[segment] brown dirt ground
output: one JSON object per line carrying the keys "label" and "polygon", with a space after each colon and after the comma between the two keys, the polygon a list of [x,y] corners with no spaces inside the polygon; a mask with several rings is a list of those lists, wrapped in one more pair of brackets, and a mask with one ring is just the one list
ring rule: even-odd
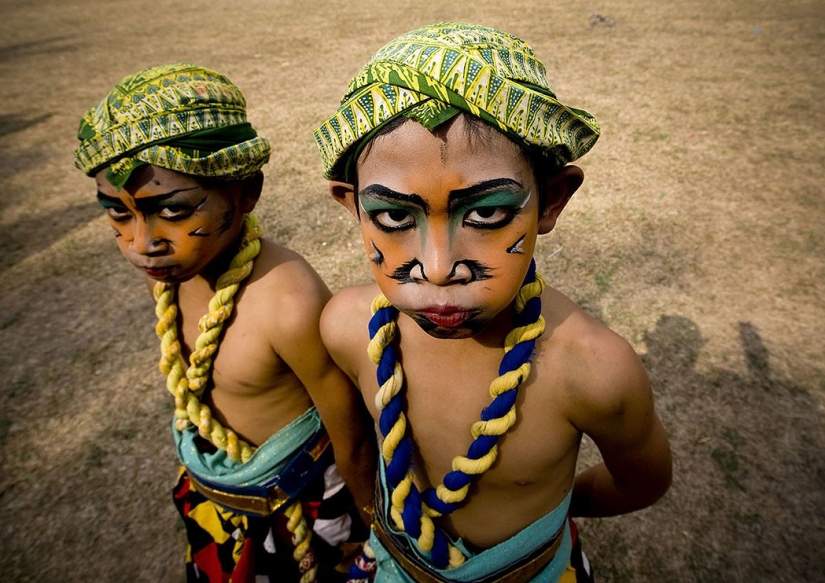
{"label": "brown dirt ground", "polygon": [[[667,3],[648,0],[419,2],[372,2],[247,0],[243,2],[0,1],[0,180],[0,295],[0,456],[0,578],[4,581],[182,581],[183,537],[168,494],[176,468],[168,428],[171,406],[157,370],[152,305],[139,276],[120,259],[94,200],[92,183],[72,167],[78,117],[124,75],[150,65],[174,61],[198,62],[228,74],[246,93],[253,123],[277,144],[259,211],[271,237],[306,255],[334,290],[369,276],[354,225],[327,196],[310,132],[333,110],[349,78],[376,48],[395,35],[427,22],[456,18],[494,25],[527,38],[547,65],[551,82],[562,99],[593,112],[603,125],[601,142],[581,163],[588,177],[554,233],[544,238],[536,259],[550,281],[631,341],[646,362],[655,386],[658,409],[672,440],[676,477],[670,493],[654,507],[627,517],[582,522],[584,543],[602,581],[825,581],[825,340],[825,217],[822,134],[825,123],[825,1],[705,0]],[[588,448],[582,463],[592,463],[598,455]]]}

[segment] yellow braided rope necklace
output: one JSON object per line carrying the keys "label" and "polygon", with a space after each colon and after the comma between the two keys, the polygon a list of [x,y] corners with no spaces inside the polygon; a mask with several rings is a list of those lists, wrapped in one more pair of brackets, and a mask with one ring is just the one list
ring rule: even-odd
{"label": "yellow braided rope necklace", "polygon": [[209,407],[199,401],[209,381],[213,356],[218,348],[218,341],[225,322],[230,316],[234,307],[234,297],[243,281],[250,275],[255,259],[260,251],[260,238],[264,231],[253,214],[245,216],[245,230],[239,251],[232,260],[228,271],[218,279],[215,295],[209,303],[208,313],[200,318],[198,328],[200,333],[195,342],[195,348],[189,357],[190,365],[185,371],[181,354],[181,347],[177,331],[178,308],[175,300],[176,284],[157,282],[153,290],[156,303],[155,312],[158,319],[155,332],[161,340],[161,357],[158,368],[167,376],[166,387],[175,398],[175,426],[180,432],[191,424],[197,426],[201,436],[218,448],[226,451],[229,458],[235,461],[247,462],[254,452],[254,448],[239,438],[232,430],[224,428],[212,415]]}
{"label": "yellow braided rope necklace", "polygon": [[[196,425],[200,436],[227,453],[228,457],[234,461],[247,462],[256,449],[238,437],[234,431],[224,427],[212,416],[210,408],[200,400],[209,380],[213,356],[217,353],[219,339],[224,324],[231,315],[234,307],[234,297],[243,281],[251,274],[255,259],[260,252],[263,230],[254,214],[248,213],[244,220],[244,232],[239,251],[231,261],[228,271],[218,278],[216,292],[208,306],[208,313],[200,318],[198,323],[199,335],[189,359],[190,365],[185,371],[177,329],[178,308],[175,300],[176,284],[157,282],[152,290],[156,303],[155,311],[158,321],[155,331],[161,342],[160,370],[166,375],[166,386],[175,399],[175,426],[181,432],[190,425]],[[310,548],[312,533],[307,524],[300,501],[297,500],[285,509],[288,530],[293,534],[292,542],[295,546],[293,554],[302,574],[301,583],[311,583],[316,580],[317,562]]]}

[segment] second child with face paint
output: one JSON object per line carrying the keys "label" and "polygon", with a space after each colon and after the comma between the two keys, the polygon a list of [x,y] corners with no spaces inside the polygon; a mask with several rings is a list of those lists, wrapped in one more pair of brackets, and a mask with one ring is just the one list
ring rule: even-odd
{"label": "second child with face paint", "polygon": [[[262,191],[264,165],[270,157],[270,145],[247,121],[245,100],[239,89],[220,73],[190,64],[173,64],[146,69],[125,78],[81,120],[75,163],[97,182],[97,194],[122,255],[144,274],[156,301],[161,353],[160,367],[175,406],[171,430],[182,467],[172,495],[187,532],[186,575],[187,581],[224,581],[343,582],[354,551],[366,537],[365,514],[356,510],[372,504],[375,469],[374,437],[365,429],[368,418],[353,386],[331,360],[320,339],[318,320],[330,293],[312,267],[298,254],[262,237],[263,229],[252,212]],[[166,435],[166,422],[156,430]]]}
{"label": "second child with face paint", "polygon": [[[656,502],[670,486],[671,460],[668,439],[655,412],[648,377],[630,345],[542,280],[532,259],[537,237],[552,230],[569,199],[583,182],[583,171],[569,163],[589,151],[599,135],[599,126],[589,113],[561,104],[549,87],[542,64],[523,41],[500,31],[471,24],[447,22],[414,30],[381,48],[352,81],[337,113],[315,132],[333,198],[345,206],[359,222],[375,283],[343,289],[330,301],[322,317],[322,335],[334,359],[359,388],[380,432],[382,463],[370,546],[377,561],[376,581],[587,581],[592,574],[578,542],[573,516],[608,516],[634,511]],[[605,461],[577,475],[576,463],[583,434],[591,436]]]}

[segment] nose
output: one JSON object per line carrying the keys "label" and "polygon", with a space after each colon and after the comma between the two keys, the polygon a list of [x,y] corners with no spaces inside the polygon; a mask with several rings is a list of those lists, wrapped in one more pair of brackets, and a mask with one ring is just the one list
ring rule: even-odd
{"label": "nose", "polygon": [[461,256],[460,250],[454,249],[449,238],[445,237],[432,236],[426,241],[420,262],[415,265],[410,272],[411,279],[417,283],[427,282],[439,286],[468,283],[473,280],[473,275],[465,257]]}
{"label": "nose", "polygon": [[166,251],[166,241],[150,222],[140,218],[135,220],[134,236],[130,246],[135,253],[142,255],[147,256],[157,255]]}

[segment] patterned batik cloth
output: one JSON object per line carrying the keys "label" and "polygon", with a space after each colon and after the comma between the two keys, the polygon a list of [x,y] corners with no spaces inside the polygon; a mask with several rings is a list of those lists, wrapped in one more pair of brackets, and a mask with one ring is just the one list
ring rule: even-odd
{"label": "patterned batik cloth", "polygon": [[178,63],[150,68],[126,77],[117,84],[101,103],[83,115],[78,132],[80,144],[75,151],[75,165],[90,177],[105,167],[107,180],[118,188],[123,186],[134,169],[144,164],[151,164],[190,175],[218,178],[244,178],[255,174],[269,159],[271,148],[267,139],[258,135],[247,120],[245,98],[239,89],[222,74],[195,65]]}
{"label": "patterned batik cloth", "polygon": [[299,566],[293,557],[295,546],[283,512],[291,503],[286,503],[267,516],[239,512],[217,504],[198,491],[190,476],[214,489],[226,493],[259,495],[260,487],[276,485],[284,492],[299,499],[312,534],[310,551],[319,563],[319,581],[346,581],[346,568],[369,534],[360,519],[353,499],[334,465],[331,446],[323,449],[324,454],[307,456],[307,452],[316,451],[316,443],[328,441],[316,408],[311,408],[273,435],[257,449],[247,462],[232,461],[226,453],[199,436],[193,425],[182,432],[173,427],[179,458],[184,467],[174,491],[174,500],[186,527],[188,546],[186,560],[188,581],[223,581],[263,583],[267,580],[290,582],[300,580]]}
{"label": "patterned batik cloth", "polygon": [[528,45],[520,39],[498,30],[468,23],[442,22],[415,30],[396,38],[378,51],[352,80],[338,110],[313,133],[322,157],[325,177],[334,180],[352,180],[352,166],[360,149],[381,127],[401,114],[415,118],[431,129],[462,111],[480,118],[530,150],[542,154],[553,165],[559,167],[582,156],[592,148],[600,133],[599,123],[588,113],[565,105],[558,101],[547,80],[545,68]]}
{"label": "patterned batik cloth", "polygon": [[[174,502],[183,521],[187,534],[186,577],[188,582],[237,583],[298,582],[302,578],[298,563],[293,557],[294,546],[283,511],[267,516],[246,515],[222,507],[208,499],[194,489],[187,473],[183,469],[173,491]],[[350,493],[342,485],[333,465],[307,485],[301,496],[304,514],[313,533],[310,553],[318,562],[318,582],[345,583],[349,564],[366,537],[364,529],[357,527],[360,523]],[[347,515],[351,519],[345,522],[354,526],[346,532],[330,528],[330,524],[341,524],[340,518]],[[321,522],[326,526],[320,534],[317,527]],[[322,535],[330,538],[337,544],[330,544]],[[344,542],[336,542],[343,536]]]}

